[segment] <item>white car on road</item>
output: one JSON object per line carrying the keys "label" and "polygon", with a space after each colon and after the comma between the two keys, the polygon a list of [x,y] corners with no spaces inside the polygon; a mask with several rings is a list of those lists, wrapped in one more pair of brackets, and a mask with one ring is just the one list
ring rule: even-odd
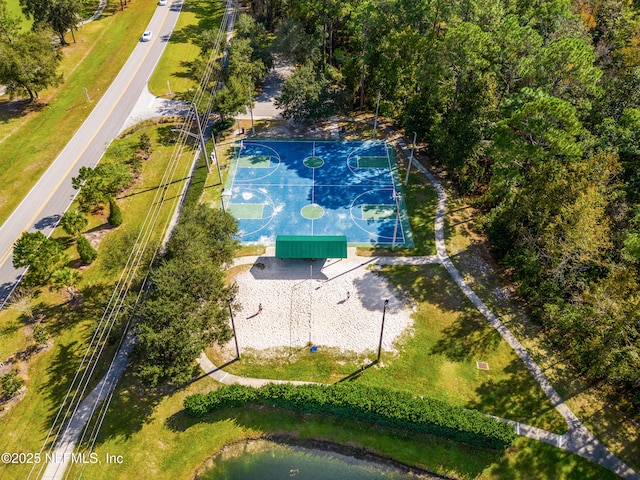
{"label": "white car on road", "polygon": [[144,42],[149,41],[152,39],[152,31],[145,31],[142,36],[140,40]]}

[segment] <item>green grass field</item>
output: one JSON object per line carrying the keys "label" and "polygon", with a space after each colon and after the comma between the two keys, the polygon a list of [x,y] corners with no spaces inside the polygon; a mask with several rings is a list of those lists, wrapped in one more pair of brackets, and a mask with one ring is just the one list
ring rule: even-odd
{"label": "green grass field", "polygon": [[[31,358],[28,371],[24,374],[27,386],[27,392],[24,398],[2,418],[3,427],[0,436],[0,451],[35,452],[39,450],[76,370],[94,326],[104,311],[105,302],[109,297],[119,276],[117,269],[107,267],[108,258],[122,254],[126,260],[126,239],[131,231],[135,232],[146,216],[166,166],[172,154],[173,146],[162,142],[171,136],[170,124],[138,131],[120,143],[136,144],[142,131],[146,131],[154,144],[152,157],[143,164],[140,179],[117,199],[123,212],[124,224],[117,229],[107,229],[100,244],[98,260],[82,272],[82,279],[78,287],[83,296],[82,306],[70,309],[66,297],[60,293],[41,288],[38,300],[43,305],[35,311],[44,315],[47,328],[55,338],[54,347]],[[191,151],[187,150],[174,173],[174,182],[171,186],[157,224],[162,227],[175,204],[175,200],[182,190],[193,157]],[[28,469],[21,467],[0,465],[0,478],[24,478]],[[0,329],[14,328],[15,323],[15,312],[4,310],[0,312]],[[53,237],[67,241],[71,266],[76,264],[77,255],[75,245],[57,228]],[[104,226],[104,212],[90,217],[88,231],[99,232]],[[109,344],[103,357],[107,360],[114,352],[115,344]],[[96,373],[95,382],[107,366],[103,363]],[[159,232],[155,232],[151,246],[160,242]],[[118,266],[118,260],[110,260]]]}
{"label": "green grass field", "polygon": [[[109,5],[100,19],[81,28],[76,34],[77,43],[63,49],[64,59],[60,69],[65,79],[64,84],[57,89],[50,89],[40,93],[41,103],[36,105],[12,102],[6,96],[0,99],[0,149],[3,153],[0,159],[0,223],[4,222],[55,158],[87,116],[115,77],[137,43],[141,32],[147,24],[156,6],[156,0],[140,0],[132,3],[124,12],[118,11],[119,5]],[[86,102],[85,87],[89,93],[92,102]]]}
{"label": "green grass field", "polygon": [[[201,419],[189,418],[182,409],[182,402],[187,395],[216,388],[216,383],[206,377],[197,380],[185,388],[168,395],[159,395],[140,389],[128,373],[119,386],[94,451],[103,459],[106,453],[123,456],[123,463],[116,465],[86,465],[82,478],[87,480],[146,478],[150,475],[159,480],[168,480],[192,478],[197,469],[224,445],[247,438],[255,438],[272,433],[292,435],[299,439],[318,439],[342,444],[359,445],[373,452],[450,477],[462,479],[531,480],[599,478],[603,480],[614,479],[615,475],[579,457],[538,442],[521,438],[506,452],[489,451],[423,435],[404,436],[395,432],[363,424],[310,415],[298,415],[266,408],[226,410],[210,414]],[[71,478],[75,478],[83,467],[78,465],[72,470]]]}
{"label": "green grass field", "polygon": [[16,17],[20,19],[20,27],[22,31],[26,31],[30,29],[33,23],[33,21],[27,18],[23,15],[19,0],[6,0],[8,14],[12,16]]}
{"label": "green grass field", "polygon": [[193,81],[189,74],[190,63],[200,55],[200,49],[196,44],[198,37],[203,30],[218,30],[220,22],[220,18],[224,10],[224,2],[217,1],[209,2],[202,0],[194,0],[184,4],[179,20],[162,57],[149,81],[149,88],[155,95],[167,97],[180,96],[191,89],[197,88],[197,83]]}

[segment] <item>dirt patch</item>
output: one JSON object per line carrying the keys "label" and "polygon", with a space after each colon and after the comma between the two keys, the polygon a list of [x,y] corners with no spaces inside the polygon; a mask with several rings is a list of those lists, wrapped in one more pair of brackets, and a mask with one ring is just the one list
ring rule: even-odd
{"label": "dirt patch", "polygon": [[83,234],[91,244],[93,248],[97,249],[103,238],[116,228],[118,228],[106,223],[90,231]]}

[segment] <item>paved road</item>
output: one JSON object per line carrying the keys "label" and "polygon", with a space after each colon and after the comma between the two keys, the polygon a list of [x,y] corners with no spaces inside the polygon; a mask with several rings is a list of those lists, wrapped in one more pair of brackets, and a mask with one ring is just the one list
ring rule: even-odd
{"label": "paved road", "polygon": [[[131,353],[135,343],[134,332],[130,329],[124,338],[107,372],[95,387],[77,406],[61,434],[54,442],[51,452],[56,461],[51,463],[44,463],[40,465],[40,470],[32,472],[38,478],[43,478],[47,480],[60,480],[65,478],[66,471],[71,461],[71,456],[87,424],[91,419],[98,406],[108,398],[128,366]],[[169,106],[150,97],[146,87],[146,83],[162,53],[162,49],[153,63],[147,62],[144,56],[141,68],[147,68],[142,85],[136,86],[134,92],[137,96],[127,105],[127,115],[123,118],[118,117],[116,124],[109,126],[116,132],[140,115],[147,117],[151,115],[172,113],[173,107],[182,108],[181,104]],[[165,36],[161,40],[163,49],[176,23],[182,1],[174,0],[171,17],[164,16],[161,33]],[[227,0],[227,13],[229,20],[226,26],[228,35],[234,30],[235,6],[233,0]],[[170,225],[175,225],[180,210],[176,210]],[[148,28],[156,31],[153,20]],[[186,192],[187,183],[181,194],[183,199]],[[195,167],[198,154],[195,154],[193,166]],[[138,105],[132,113],[133,104]],[[165,236],[171,232],[170,226]],[[128,69],[126,64],[123,70]]]}
{"label": "paved road", "polygon": [[41,231],[48,237],[77,193],[71,186],[71,178],[77,175],[81,166],[95,167],[109,144],[116,136],[133,108],[156,65],[176,24],[182,5],[182,0],[174,0],[172,4],[157,9],[146,29],[153,31],[154,36],[151,42],[139,42],[113,83],[68,144],[0,229],[0,309],[24,273],[24,269],[14,269],[12,263],[13,245],[24,231]]}
{"label": "paved road", "polygon": [[[291,74],[294,67],[280,60],[276,60],[274,66],[263,83],[261,91],[253,99],[253,120],[272,119],[282,119],[281,115],[281,110],[275,107],[274,103],[275,97],[280,94],[283,80]],[[251,119],[251,113],[249,110],[243,114],[238,114],[236,118],[242,120],[247,120]]]}

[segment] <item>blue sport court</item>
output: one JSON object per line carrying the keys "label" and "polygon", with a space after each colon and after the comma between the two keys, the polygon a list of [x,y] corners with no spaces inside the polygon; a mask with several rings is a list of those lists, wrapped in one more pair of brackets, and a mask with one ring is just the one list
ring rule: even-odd
{"label": "blue sport court", "polygon": [[349,245],[386,246],[394,244],[400,246],[413,247],[408,217],[392,148],[382,141],[288,141],[260,139],[237,142],[229,174],[222,197],[226,209],[238,220],[241,241],[246,244],[275,245],[276,235],[345,235]]}

